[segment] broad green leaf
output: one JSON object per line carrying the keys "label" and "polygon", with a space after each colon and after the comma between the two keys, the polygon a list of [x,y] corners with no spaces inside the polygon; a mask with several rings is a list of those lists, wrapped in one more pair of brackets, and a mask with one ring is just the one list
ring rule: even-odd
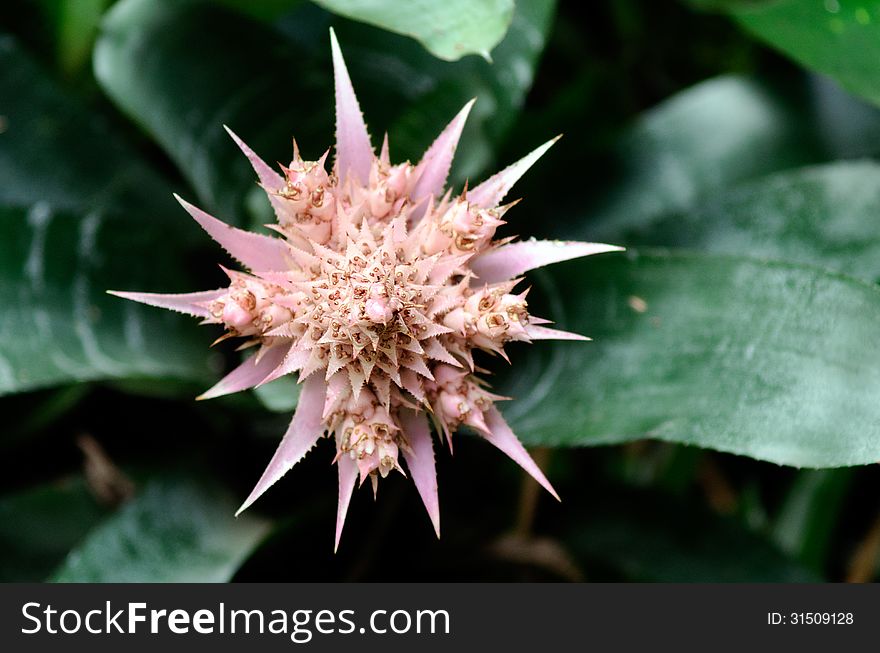
{"label": "broad green leaf", "polygon": [[[880,109],[847,93],[831,80],[814,75],[781,83],[740,76],[721,76],[688,88],[643,114],[626,132],[614,152],[607,179],[580,224],[564,221],[565,231],[559,230],[560,237],[571,238],[575,229],[588,238],[625,241],[625,234],[662,218],[680,214],[710,201],[741,183],[798,166],[832,160],[858,158],[880,154]],[[583,215],[581,207],[573,206],[574,214]]]}
{"label": "broad green leaf", "polygon": [[596,238],[617,238],[621,233],[654,217],[680,212],[730,185],[772,172],[819,159],[818,144],[805,118],[794,105],[798,97],[790,97],[770,84],[746,77],[724,76],[701,83],[676,95],[645,113],[625,135],[615,155],[615,169],[607,191],[590,212],[590,222],[582,227]]}
{"label": "broad green leaf", "polygon": [[880,165],[872,162],[842,162],[778,173],[727,191],[697,209],[659,221],[648,228],[624,234],[623,241],[635,245],[656,245],[680,247],[710,252],[743,255],[819,265],[870,281],[880,280]]}
{"label": "broad green leaf", "polygon": [[845,89],[880,104],[880,82],[878,78],[876,62],[880,56],[880,0],[777,0],[773,2],[748,3],[744,2],[713,3],[724,7],[737,22],[753,34],[794,59],[801,64],[836,79]]}
{"label": "broad green leaf", "polygon": [[0,33],[0,180],[0,206],[30,207],[40,202],[52,208],[84,212],[116,206],[139,207],[158,212],[154,219],[163,220],[163,213],[174,206],[166,181],[138,160],[137,154],[112,133],[105,120],[63,92],[23,51],[12,37]]}
{"label": "broad green leaf", "polygon": [[0,297],[5,308],[0,319],[0,395],[69,381],[142,376],[204,379],[208,369],[205,342],[182,316],[147,309],[106,295],[106,289],[183,290],[183,248],[198,232],[165,198],[169,190],[162,179],[137,162],[133,153],[111,135],[98,117],[64,97],[8,37],[0,38],[0,115],[4,116],[4,130],[0,137]]}
{"label": "broad green leaf", "polygon": [[852,469],[836,469],[832,470],[804,470],[796,477],[773,524],[772,537],[779,547],[811,569],[823,570],[829,541],[842,510],[842,505],[852,481]]}
{"label": "broad green leaf", "polygon": [[[67,382],[136,377],[173,377],[183,379],[208,379],[208,334],[198,333],[196,320],[120,300],[105,293],[108,288],[157,289],[163,279],[169,284],[180,284],[165,273],[150,274],[155,260],[150,251],[160,243],[157,232],[131,229],[130,215],[102,212],[80,215],[51,209],[47,204],[37,203],[30,210],[0,208],[0,299],[6,307],[0,318],[0,395]],[[131,252],[141,252],[142,262],[133,258]]]}
{"label": "broad green leaf", "polygon": [[571,551],[583,560],[588,578],[592,572],[609,571],[627,581],[656,582],[818,582],[822,578],[788,558],[764,538],[747,530],[733,519],[719,517],[698,506],[650,493],[622,493],[618,490],[586,513],[566,541]]}
{"label": "broad green leaf", "polygon": [[514,9],[514,0],[447,0],[443,2],[428,0],[411,0],[402,3],[394,0],[313,0],[319,5],[338,14],[394,32],[415,38],[434,55],[444,60],[455,61],[468,54],[478,54],[490,61],[490,51],[501,41],[511,22]]}
{"label": "broad green leaf", "polygon": [[69,550],[83,539],[91,528],[97,525],[105,512],[95,501],[81,478],[67,478],[0,498],[0,582],[38,582],[44,580],[63,560]]}
{"label": "broad green leaf", "polygon": [[505,408],[517,431],[528,444],[567,446],[608,444],[648,438],[691,444],[792,466],[832,467],[872,463],[880,459],[880,341],[874,337],[880,318],[880,289],[854,279],[807,266],[734,257],[678,253],[628,253],[554,266],[555,287],[545,287],[529,296],[537,302],[543,291],[565,298],[564,305],[534,311],[558,319],[565,328],[594,337],[593,343],[536,343],[527,353],[512,352],[517,373],[502,393],[517,398]]}
{"label": "broad green leaf", "polygon": [[157,479],[147,483],[134,498],[90,534],[82,544],[73,549],[53,577],[56,582],[227,582],[246,557],[268,532],[268,523],[249,515],[234,518],[235,505],[224,492],[214,486],[172,478]]}

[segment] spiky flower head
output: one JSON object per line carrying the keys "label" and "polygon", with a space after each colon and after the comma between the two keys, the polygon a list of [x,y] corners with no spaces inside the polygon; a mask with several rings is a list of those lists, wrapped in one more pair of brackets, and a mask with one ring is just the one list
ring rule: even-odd
{"label": "spiky flower head", "polygon": [[473,101],[469,102],[440,134],[417,165],[390,163],[387,138],[376,157],[335,36],[331,33],[336,102],[336,148],[333,168],[327,169],[328,152],[315,161],[304,160],[295,145],[292,163],[276,173],[231,131],[231,136],[249,159],[275,211],[277,238],[235,229],[179,198],[180,203],[211,236],[249,271],[226,271],[230,284],[222,289],[177,295],[119,292],[121,297],[201,317],[204,323],[222,325],[226,338],[238,338],[257,352],[200,397],[206,399],[252,388],[289,374],[297,374],[302,387],[297,410],[271,462],[238,512],[247,508],[306,454],[323,435],[335,441],[339,486],[336,546],[355,484],[370,479],[375,492],[379,478],[408,469],[439,537],[439,508],[431,426],[451,447],[453,432],[465,425],[506,453],[558,499],[554,490],[494,405],[500,399],[478,375],[473,353],[478,350],[504,356],[507,342],[547,339],[587,340],[581,336],[547,328],[548,321],[529,315],[526,290],[516,290],[525,271],[555,262],[620,248],[594,243],[500,239],[494,237],[512,204],[500,205],[513,184],[556,141],[551,141],[473,189],[454,195],[444,188],[456,146]]}

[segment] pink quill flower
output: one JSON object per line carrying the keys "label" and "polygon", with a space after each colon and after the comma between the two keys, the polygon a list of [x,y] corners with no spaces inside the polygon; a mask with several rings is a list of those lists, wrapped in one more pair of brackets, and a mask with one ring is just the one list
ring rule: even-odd
{"label": "pink quill flower", "polygon": [[504,356],[507,342],[549,339],[589,340],[583,336],[547,328],[548,321],[530,316],[525,292],[515,290],[525,272],[555,262],[622,249],[611,245],[577,242],[494,239],[513,203],[500,205],[513,185],[556,140],[550,141],[469,191],[455,197],[445,186],[453,156],[473,101],[469,102],[435,140],[417,165],[390,163],[387,138],[376,157],[337,42],[331,30],[336,102],[336,157],[328,172],[326,152],[316,161],[304,160],[295,146],[292,163],[277,173],[227,128],[252,165],[277,215],[276,238],[233,228],[177,197],[182,206],[247,272],[228,270],[228,288],[185,294],[114,292],[117,296],[203,318],[203,323],[223,325],[227,337],[238,337],[257,351],[200,397],[204,400],[252,388],[293,373],[303,386],[293,419],[269,465],[238,512],[244,511],[324,437],[334,439],[339,480],[336,548],[356,482],[370,479],[375,493],[379,478],[408,470],[439,538],[440,520],[432,429],[451,446],[453,433],[464,425],[507,454],[558,499],[558,495],[493,404],[505,398],[493,394],[478,376],[473,357],[476,349]]}

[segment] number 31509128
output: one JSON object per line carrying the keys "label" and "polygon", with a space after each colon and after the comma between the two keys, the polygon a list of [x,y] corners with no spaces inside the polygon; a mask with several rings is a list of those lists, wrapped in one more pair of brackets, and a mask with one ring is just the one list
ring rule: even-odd
{"label": "number 31509128", "polygon": [[851,625],[854,621],[854,615],[850,612],[794,612],[790,613],[770,612],[767,615],[767,623],[771,625]]}

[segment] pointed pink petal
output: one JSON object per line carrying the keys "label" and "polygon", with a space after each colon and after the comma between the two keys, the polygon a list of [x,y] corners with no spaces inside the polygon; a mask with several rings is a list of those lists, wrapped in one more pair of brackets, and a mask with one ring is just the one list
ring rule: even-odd
{"label": "pointed pink petal", "polygon": [[489,434],[481,433],[483,437],[507,455],[518,464],[559,501],[559,496],[510,428],[497,408],[493,406],[486,411],[484,415]]}
{"label": "pointed pink petal", "polygon": [[257,175],[262,186],[266,191],[269,200],[280,223],[288,216],[287,208],[282,200],[273,193],[285,186],[285,180],[259,157],[256,153],[233,132],[228,126],[224,125],[224,128],[246,156]]}
{"label": "pointed pink petal", "polygon": [[340,181],[344,182],[349,172],[365,186],[368,182],[370,169],[374,155],[368,132],[356,97],[347,70],[335,33],[331,27],[330,34],[335,83],[336,117],[336,157]]}
{"label": "pointed pink petal", "polygon": [[470,267],[477,275],[481,283],[496,283],[514,278],[529,270],[558,262],[605,252],[622,251],[620,247],[605,244],[568,241],[528,240],[502,246],[478,256],[471,261]]}
{"label": "pointed pink petal", "polygon": [[427,511],[433,525],[436,535],[440,538],[440,519],[437,478],[432,439],[426,414],[407,409],[400,411],[401,426],[408,440],[412,451],[402,450],[410,473]]}
{"label": "pointed pink petal", "polygon": [[262,185],[268,189],[278,189],[284,186],[285,182],[281,175],[275,171],[268,165],[226,125],[223,127],[249,160]]}
{"label": "pointed pink petal", "polygon": [[335,537],[334,554],[338,548],[348,509],[355,485],[358,473],[358,468],[356,463],[346,454],[342,454],[337,462],[339,479],[339,494]]}
{"label": "pointed pink petal", "polygon": [[390,163],[390,155],[389,146],[388,133],[386,132],[383,139],[383,142],[380,153],[380,161],[388,166]]}
{"label": "pointed pink petal", "polygon": [[148,305],[167,309],[198,317],[210,317],[209,309],[199,305],[213,301],[225,293],[228,289],[218,289],[216,290],[177,294],[149,293],[114,291],[107,291],[109,294]]}
{"label": "pointed pink petal", "polygon": [[307,363],[312,352],[291,347],[283,359],[274,370],[270,372],[260,384],[261,385],[269,383],[281,377],[301,369]]}
{"label": "pointed pink petal", "polygon": [[236,513],[236,516],[246,509],[298,462],[299,462],[314,445],[324,432],[324,424],[321,416],[325,393],[325,387],[322,377],[315,375],[303,382],[297,408],[289,427],[269,464],[254,489]]}
{"label": "pointed pink petal", "polygon": [[[416,202],[425,197],[430,196],[438,197],[442,194],[460,137],[464,126],[475,99],[471,99],[441,133],[426,152],[416,168],[417,181],[410,195],[411,199]],[[427,207],[423,205],[413,211],[413,219],[419,219]]]}
{"label": "pointed pink petal", "polygon": [[175,194],[176,199],[210,236],[232,256],[251,270],[258,271],[283,270],[289,269],[287,258],[287,246],[282,239],[240,230],[217,219],[187,202]]}
{"label": "pointed pink petal", "polygon": [[535,340],[564,340],[587,341],[591,341],[591,338],[575,333],[529,324],[526,328],[526,332],[530,339]]}
{"label": "pointed pink petal", "polygon": [[512,187],[523,175],[561,136],[557,136],[539,147],[518,161],[497,173],[470,191],[467,195],[468,201],[482,208],[491,208],[497,206],[504,198]]}
{"label": "pointed pink petal", "polygon": [[282,361],[290,346],[279,345],[268,349],[260,356],[251,356],[243,362],[214,386],[197,398],[200,400],[206,400],[242,391],[259,385]]}

